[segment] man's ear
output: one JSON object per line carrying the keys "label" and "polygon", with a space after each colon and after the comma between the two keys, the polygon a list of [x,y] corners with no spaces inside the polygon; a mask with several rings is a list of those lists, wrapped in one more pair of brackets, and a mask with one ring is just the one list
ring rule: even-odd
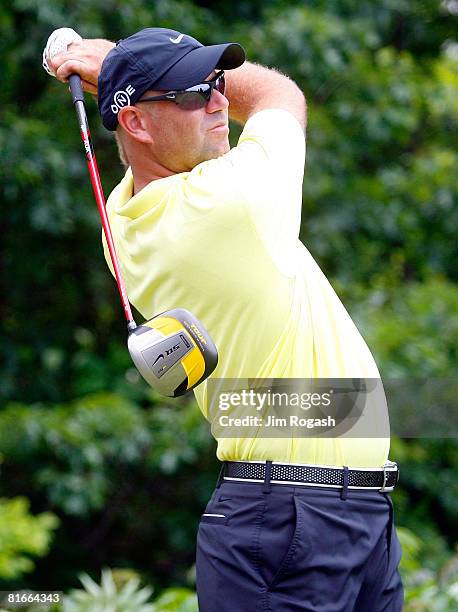
{"label": "man's ear", "polygon": [[118,121],[121,126],[131,137],[139,142],[149,144],[153,142],[151,131],[152,119],[147,112],[145,112],[135,106],[125,106],[119,110],[118,117]]}

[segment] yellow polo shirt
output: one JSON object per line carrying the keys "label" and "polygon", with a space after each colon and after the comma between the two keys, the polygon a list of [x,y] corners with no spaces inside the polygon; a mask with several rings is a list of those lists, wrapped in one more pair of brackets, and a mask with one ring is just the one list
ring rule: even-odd
{"label": "yellow polo shirt", "polygon": [[[370,351],[330,284],[306,248],[299,240],[305,148],[304,133],[294,116],[282,109],[268,109],[255,114],[247,121],[236,147],[222,157],[199,164],[192,171],[153,181],[133,197],[133,182],[131,169],[109,197],[107,209],[130,301],[146,319],[165,310],[177,307],[188,309],[204,324],[218,348],[219,363],[211,378],[379,378],[378,370]],[[358,467],[382,466],[388,456],[389,438],[270,438],[255,437],[219,438],[217,453],[219,460],[264,460]],[[194,390],[201,411],[207,416],[207,384],[207,380]],[[107,248],[104,240],[105,257],[112,271]]]}

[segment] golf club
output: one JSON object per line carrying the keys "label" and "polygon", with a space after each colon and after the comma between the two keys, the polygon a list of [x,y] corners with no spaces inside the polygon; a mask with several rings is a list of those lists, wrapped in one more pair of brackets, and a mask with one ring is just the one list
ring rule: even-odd
{"label": "golf club", "polygon": [[[79,75],[74,74],[69,76],[70,91],[77,115],[91,181],[110,255],[127,323],[128,333],[128,349],[135,366],[146,381],[161,394],[170,397],[178,397],[189,391],[206,379],[215,370],[218,360],[217,349],[210,335],[200,321],[188,310],[181,308],[175,308],[163,312],[137,326],[133,318],[110,227],[105,205],[105,200],[90,133],[84,101],[84,95]],[[70,43],[82,41],[81,37],[71,28],[60,28],[52,33],[43,52],[43,66],[48,73],[55,76],[47,63],[47,59],[65,51]]]}

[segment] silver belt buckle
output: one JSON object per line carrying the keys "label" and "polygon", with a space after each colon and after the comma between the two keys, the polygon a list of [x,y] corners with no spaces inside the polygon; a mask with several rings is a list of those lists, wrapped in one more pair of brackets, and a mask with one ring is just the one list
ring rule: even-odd
{"label": "silver belt buckle", "polygon": [[[383,467],[383,482],[382,486],[379,490],[379,492],[389,492],[393,491],[399,479],[399,471],[398,467],[396,463],[388,460]],[[388,482],[388,477],[390,472],[395,472],[398,471],[398,476],[396,482],[391,486],[386,486],[387,480]]]}

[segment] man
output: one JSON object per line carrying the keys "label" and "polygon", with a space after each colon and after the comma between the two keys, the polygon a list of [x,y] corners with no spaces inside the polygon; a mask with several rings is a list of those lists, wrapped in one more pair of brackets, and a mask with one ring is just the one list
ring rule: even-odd
{"label": "man", "polygon": [[[276,71],[246,62],[243,49],[235,43],[205,47],[190,36],[173,30],[149,28],[117,43],[86,39],[49,61],[61,81],[78,72],[86,90],[97,95],[102,120],[106,128],[115,132],[120,151],[129,169],[108,200],[107,207],[130,300],[146,319],[176,305],[190,310],[203,322],[219,349],[219,363],[212,379],[254,379],[379,378],[378,370],[367,346],[322,272],[299,239],[305,143],[306,107],[303,94],[292,80]],[[398,470],[388,461],[389,437],[304,437],[290,436],[265,438],[256,428],[252,434],[218,438],[217,455],[225,467],[200,522],[197,546],[197,587],[200,611],[207,612],[258,610],[287,611],[306,610],[315,612],[401,610],[403,597],[399,573],[400,547],[393,524],[392,502],[386,492],[395,485]],[[208,380],[194,390],[202,412],[208,417],[213,394]],[[244,125],[237,147],[229,150],[228,117]]]}

